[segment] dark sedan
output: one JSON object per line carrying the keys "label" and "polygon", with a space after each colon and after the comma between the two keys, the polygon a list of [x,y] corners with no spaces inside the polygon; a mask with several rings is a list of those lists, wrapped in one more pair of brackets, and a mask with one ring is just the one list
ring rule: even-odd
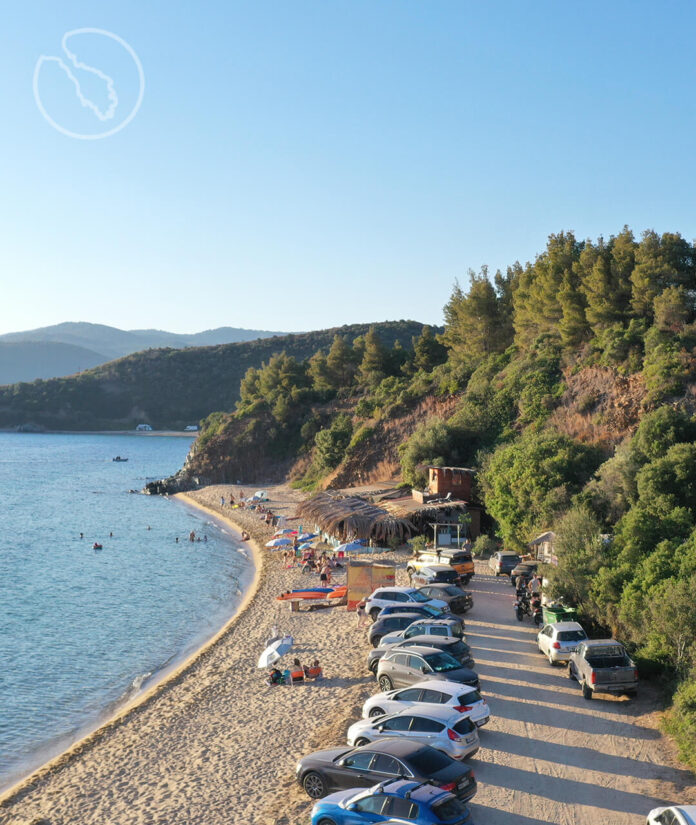
{"label": "dark sedan", "polygon": [[[407,607],[407,612],[412,613],[418,613],[420,618],[424,618],[441,619],[445,618],[458,619],[459,617],[450,611],[433,607],[429,604],[415,605],[408,604]],[[406,608],[403,604],[383,607],[377,615],[377,619],[397,613],[404,613]]]}
{"label": "dark sedan", "polygon": [[404,647],[421,646],[433,647],[447,652],[460,662],[463,667],[473,668],[475,663],[469,646],[460,639],[451,637],[441,637],[430,634],[426,636],[422,635],[414,636],[394,644],[375,648],[369,652],[367,661],[368,667],[372,673],[376,675],[378,664],[381,657],[391,650]]}
{"label": "dark sedan", "polygon": [[377,647],[383,636],[387,634],[406,629],[409,625],[418,620],[423,618],[420,614],[404,610],[402,612],[391,614],[382,618],[378,618],[371,626],[368,632],[368,638],[373,647]]}
{"label": "dark sedan", "polygon": [[534,561],[523,561],[515,566],[510,573],[510,581],[511,585],[516,587],[518,584],[518,580],[522,583],[526,585],[528,581],[532,578],[537,571],[538,566],[538,562]]}
{"label": "dark sedan", "polygon": [[430,599],[437,599],[447,602],[449,611],[456,614],[461,614],[466,612],[473,607],[473,597],[471,593],[456,585],[450,584],[439,584],[435,583],[424,586],[418,590]]}
{"label": "dark sedan", "polygon": [[351,749],[345,747],[319,751],[304,757],[296,765],[296,778],[310,797],[317,799],[335,791],[359,787],[368,787],[398,776],[420,782],[430,781],[442,788],[450,791],[463,801],[467,801],[475,795],[477,787],[472,769],[430,746],[400,738],[390,738]]}

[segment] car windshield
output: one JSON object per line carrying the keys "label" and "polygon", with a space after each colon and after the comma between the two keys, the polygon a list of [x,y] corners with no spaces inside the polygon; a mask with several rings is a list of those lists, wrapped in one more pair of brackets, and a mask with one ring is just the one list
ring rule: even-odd
{"label": "car windshield", "polygon": [[454,586],[448,586],[441,589],[444,594],[451,596],[455,596],[460,595],[461,592],[460,589]]}
{"label": "car windshield", "polygon": [[453,764],[453,759],[444,753],[429,747],[425,747],[408,758],[408,764],[415,774],[422,774],[426,776],[430,776],[434,773],[444,769]]}
{"label": "car windshield", "polygon": [[587,634],[582,630],[572,630],[570,631],[559,631],[557,635],[558,640],[566,642],[580,641],[585,639]]}
{"label": "car windshield", "polygon": [[430,605],[424,605],[422,609],[424,613],[433,616],[437,616],[441,615],[441,610]]}
{"label": "car windshield", "polygon": [[418,602],[427,602],[431,599],[419,591],[413,591],[410,595],[411,599]]}
{"label": "car windshield", "polygon": [[425,660],[434,672],[448,672],[457,669],[461,667],[460,663],[453,657],[450,654],[443,652],[428,654],[424,656]]}
{"label": "car windshield", "polygon": [[448,645],[446,651],[455,657],[465,655],[470,653],[470,648],[464,642],[458,641],[453,644]]}
{"label": "car windshield", "polygon": [[472,690],[468,692],[459,696],[457,700],[460,705],[471,705],[482,700],[482,696],[477,690]]}

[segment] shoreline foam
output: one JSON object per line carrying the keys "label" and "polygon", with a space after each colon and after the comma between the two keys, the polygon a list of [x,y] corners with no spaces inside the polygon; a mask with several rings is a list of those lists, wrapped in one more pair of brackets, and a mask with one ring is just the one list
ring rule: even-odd
{"label": "shoreline foam", "polygon": [[196,501],[185,494],[176,494],[173,498],[178,499],[199,513],[204,513],[232,530],[235,540],[250,547],[253,575],[250,583],[235,611],[213,635],[207,638],[180,661],[164,668],[155,682],[117,708],[113,714],[98,722],[96,727],[79,736],[67,747],[16,781],[0,792],[0,809],[7,804],[11,805],[15,800],[36,789],[38,784],[45,782],[55,773],[93,747],[113,730],[127,722],[128,718],[159,698],[165,691],[187,675],[187,671],[191,668],[211,649],[225,637],[252,601],[257,592],[262,575],[264,561],[262,551],[253,538],[249,541],[242,542],[241,535],[242,529],[234,521]]}

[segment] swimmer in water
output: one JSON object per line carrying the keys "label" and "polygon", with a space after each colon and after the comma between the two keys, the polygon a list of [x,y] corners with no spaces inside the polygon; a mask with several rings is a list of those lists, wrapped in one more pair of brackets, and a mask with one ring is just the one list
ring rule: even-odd
{"label": "swimmer in water", "polygon": [[84,533],[80,532],[80,539],[83,539],[84,537]]}

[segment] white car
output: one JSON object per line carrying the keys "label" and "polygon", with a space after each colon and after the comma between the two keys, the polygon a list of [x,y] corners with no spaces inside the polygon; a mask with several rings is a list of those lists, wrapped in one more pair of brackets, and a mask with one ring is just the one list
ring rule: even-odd
{"label": "white car", "polygon": [[568,662],[571,653],[575,651],[579,643],[587,639],[587,634],[580,624],[576,622],[562,622],[545,625],[539,632],[537,638],[539,652],[547,657],[551,666],[558,662]]}
{"label": "white car", "polygon": [[646,821],[647,825],[696,825],[696,806],[673,806],[671,807],[659,807],[650,811]]}
{"label": "white car", "polygon": [[397,713],[407,708],[428,711],[434,707],[449,707],[453,711],[469,717],[478,728],[489,722],[490,714],[488,705],[476,689],[454,682],[434,680],[424,680],[409,687],[379,693],[369,698],[363,706],[362,714],[365,719],[387,714]]}
{"label": "white car", "polygon": [[379,647],[390,645],[420,635],[426,636],[430,635],[442,638],[464,638],[464,632],[463,621],[456,619],[419,619],[410,624],[406,629],[385,634],[379,642]]}
{"label": "white car", "polygon": [[418,708],[406,708],[399,713],[375,717],[359,721],[349,727],[347,738],[348,744],[354,747],[376,741],[383,737],[402,737],[431,746],[455,759],[462,759],[477,752],[480,746],[477,728],[469,718],[449,706],[433,706],[426,708],[422,706]]}
{"label": "white car", "polygon": [[416,588],[391,586],[393,587],[382,587],[375,590],[366,600],[366,611],[374,620],[383,607],[403,607],[406,611],[409,604],[426,604],[443,610],[447,610],[447,604],[444,600],[430,599]]}

